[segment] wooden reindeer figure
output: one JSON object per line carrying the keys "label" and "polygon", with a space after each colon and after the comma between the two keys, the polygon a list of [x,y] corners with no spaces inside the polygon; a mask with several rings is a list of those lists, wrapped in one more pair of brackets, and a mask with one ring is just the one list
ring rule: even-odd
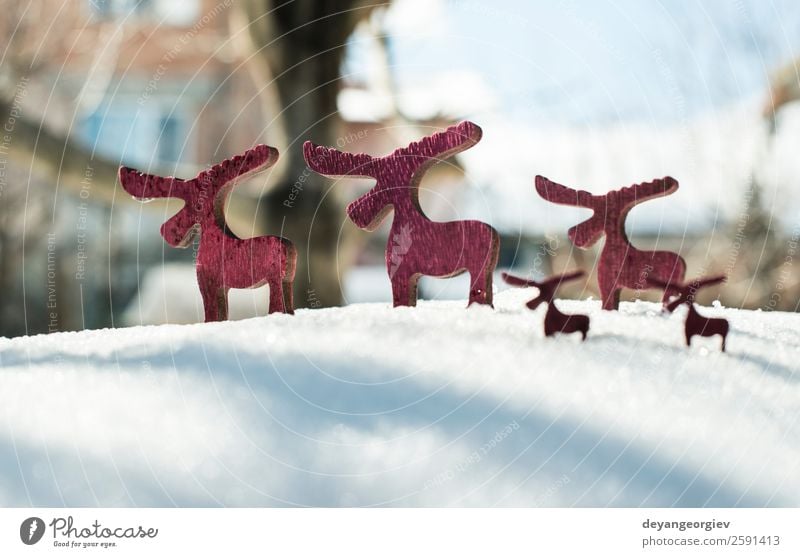
{"label": "wooden reindeer figure", "polygon": [[542,303],[548,304],[544,322],[545,336],[553,336],[556,332],[567,333],[580,332],[584,341],[589,330],[590,320],[587,315],[567,315],[558,310],[554,302],[556,291],[561,283],[571,281],[584,276],[583,271],[576,271],[564,275],[554,276],[541,282],[519,278],[502,272],[502,277],[505,282],[513,286],[526,287],[532,286],[539,289],[539,295],[526,304],[529,309],[534,310]]}
{"label": "wooden reindeer figure", "polygon": [[726,280],[726,276],[718,276],[710,278],[699,279],[683,284],[670,284],[657,279],[647,279],[652,287],[677,292],[677,295],[664,303],[664,308],[672,314],[680,305],[685,304],[689,307],[685,323],[685,337],[687,346],[691,346],[691,337],[696,336],[709,337],[719,334],[722,339],[721,349],[724,353],[726,346],[726,339],[729,329],[729,324],[727,320],[722,318],[706,318],[699,314],[694,307],[694,302],[697,291],[702,288],[721,283]]}
{"label": "wooden reindeer figure", "polygon": [[150,175],[125,167],[120,167],[119,174],[121,185],[129,194],[141,200],[159,197],[181,198],[185,203],[184,207],[161,226],[161,235],[171,246],[184,248],[191,244],[194,234],[201,233],[196,263],[197,277],[203,300],[206,322],[228,319],[227,296],[229,288],[255,288],[269,284],[269,313],[279,312],[293,313],[292,288],[296,263],[296,249],[289,240],[276,236],[264,236],[241,240],[227,228],[224,218],[224,206],[229,193],[237,182],[272,166],[278,159],[277,149],[264,145],[259,145],[254,148],[203,171],[191,180]]}
{"label": "wooden reindeer figure", "polygon": [[377,184],[367,193],[347,206],[348,217],[360,228],[373,232],[393,208],[394,218],[386,251],[386,264],[392,286],[394,306],[415,306],[417,298],[417,280],[423,275],[443,278],[456,276],[466,271],[470,274],[469,303],[492,304],[492,274],[498,260],[499,236],[492,227],[482,222],[471,220],[447,222],[433,222],[424,215],[420,206],[418,188],[423,175],[435,162],[450,157],[475,145],[481,138],[481,128],[470,122],[463,122],[442,132],[433,134],[383,157],[347,153],[306,142],[304,146],[305,159],[310,168],[323,175],[334,177],[344,176],[375,179]]}
{"label": "wooden reindeer figure", "polygon": [[[648,284],[648,278],[654,278],[669,284],[681,282],[684,278],[686,265],[682,257],[676,253],[665,251],[642,251],[635,248],[628,240],[625,229],[625,219],[629,211],[636,205],[644,201],[671,194],[678,189],[678,182],[669,177],[635,185],[601,195],[593,195],[586,191],[572,189],[553,182],[541,176],[537,176],[534,181],[537,192],[543,198],[554,203],[591,209],[595,212],[591,218],[569,229],[568,234],[571,240],[578,248],[587,249],[605,235],[605,242],[598,263],[598,284],[601,294],[603,310],[613,310],[618,308],[620,291],[623,287],[640,290]],[[664,294],[665,301],[673,291],[671,287]]]}

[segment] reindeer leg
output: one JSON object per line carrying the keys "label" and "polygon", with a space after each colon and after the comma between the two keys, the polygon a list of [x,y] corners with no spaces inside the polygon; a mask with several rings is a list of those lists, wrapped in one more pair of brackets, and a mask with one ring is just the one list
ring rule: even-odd
{"label": "reindeer leg", "polygon": [[281,254],[280,265],[281,270],[279,279],[270,283],[270,306],[269,313],[276,311],[281,311],[288,314],[294,314],[293,295],[293,282],[295,273],[297,253],[293,244],[287,240],[279,239],[279,249]]}
{"label": "reindeer leg", "polygon": [[730,323],[723,319],[722,324],[723,324],[721,332],[722,342],[722,352],[725,352],[726,348],[726,345],[727,335],[729,331],[729,324]]}
{"label": "reindeer leg", "polygon": [[222,287],[218,289],[217,295],[217,299],[218,315],[220,316],[220,320],[228,320],[228,293],[230,289],[226,287]]}
{"label": "reindeer leg", "polygon": [[589,327],[588,318],[585,320],[581,319],[579,325],[579,330],[582,336],[582,341],[585,341],[587,337]]}
{"label": "reindeer leg", "polygon": [[470,289],[468,307],[474,303],[493,306],[492,277],[491,269],[483,268],[474,272],[470,270]]}
{"label": "reindeer leg", "polygon": [[227,293],[228,289],[221,287],[219,282],[216,276],[199,269],[197,273],[199,286],[203,300],[205,318],[205,322],[210,322],[226,320],[228,315],[227,298]]}
{"label": "reindeer leg", "polygon": [[272,278],[268,280],[269,294],[269,305],[268,314],[272,314],[278,312],[285,313],[286,309],[283,291],[283,282],[277,278]]}
{"label": "reindeer leg", "polygon": [[661,303],[662,303],[662,311],[664,311],[665,310],[668,303],[672,294],[672,289],[670,288],[666,288],[663,292]]}
{"label": "reindeer leg", "polygon": [[293,281],[285,280],[268,281],[269,289],[269,307],[268,314],[279,312],[289,314],[294,314],[293,297]]}
{"label": "reindeer leg", "polygon": [[409,275],[402,273],[396,273],[391,279],[393,298],[393,306],[396,307],[404,306],[413,307],[416,305],[417,297],[417,282],[420,274]]}
{"label": "reindeer leg", "polygon": [[484,282],[484,303],[488,305],[493,308],[493,268],[487,268],[484,272],[485,277]]}
{"label": "reindeer leg", "polygon": [[554,307],[554,306],[551,300],[547,305],[547,309],[545,314],[544,323],[543,321],[545,337],[553,336],[559,329],[557,321],[558,321],[557,316],[558,314]]}
{"label": "reindeer leg", "polygon": [[606,281],[599,279],[599,285],[602,301],[602,309],[607,310],[617,310],[619,305],[620,289],[616,287],[616,283],[613,281]]}
{"label": "reindeer leg", "polygon": [[285,313],[294,315],[293,296],[293,282],[284,280],[282,283],[282,289],[284,305],[284,309]]}

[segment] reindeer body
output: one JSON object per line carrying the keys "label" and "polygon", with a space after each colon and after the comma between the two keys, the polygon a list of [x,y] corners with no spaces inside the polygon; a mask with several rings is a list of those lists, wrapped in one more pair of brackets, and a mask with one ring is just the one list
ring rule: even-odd
{"label": "reindeer body", "polygon": [[721,350],[724,352],[726,348],[726,340],[729,329],[729,324],[727,320],[720,318],[707,318],[699,314],[691,302],[688,306],[688,312],[685,323],[685,337],[687,346],[691,346],[691,338],[694,336],[711,337],[718,334],[722,337]]}
{"label": "reindeer body", "polygon": [[647,276],[652,276],[668,282],[684,280],[686,265],[682,257],[672,252],[664,251],[643,251],[632,246],[624,234],[620,235],[607,233],[605,242],[600,254],[597,268],[598,280],[603,310],[613,310],[618,308],[621,288],[642,290]]}
{"label": "reindeer body", "polygon": [[569,274],[549,278],[542,282],[528,280],[502,273],[503,279],[509,284],[516,286],[532,286],[539,289],[539,295],[525,305],[530,309],[535,309],[542,303],[547,303],[547,309],[544,321],[545,336],[552,336],[556,333],[568,333],[581,332],[582,340],[586,339],[590,324],[590,318],[585,315],[577,314],[571,315],[562,313],[556,306],[554,300],[557,288],[563,282],[574,280],[583,276],[583,271],[577,271]]}
{"label": "reindeer body", "polygon": [[248,239],[241,239],[229,232],[223,232],[217,226],[203,228],[198,254],[196,268],[198,283],[204,303],[206,321],[227,320],[227,296],[230,289],[248,289],[269,285],[269,313],[293,313],[292,286],[295,272],[296,252],[292,243],[287,239],[277,236],[264,236]]}
{"label": "reindeer body", "polygon": [[[385,259],[392,286],[393,306],[415,306],[417,297],[417,283],[420,276],[447,278],[459,275],[466,271],[471,275],[469,303],[492,304],[492,271],[496,265],[499,239],[494,229],[484,223],[472,220],[445,222],[435,222],[430,220],[413,205],[411,199],[401,194],[396,196],[391,205],[395,213],[385,252]],[[381,200],[366,196],[348,206],[348,213],[357,225],[364,215],[372,215],[381,211]],[[363,228],[373,229],[377,226]]]}
{"label": "reindeer body", "polygon": [[580,332],[584,341],[586,339],[589,328],[590,321],[588,316],[579,314],[573,315],[568,315],[561,312],[556,306],[554,301],[549,301],[547,310],[544,321],[545,336],[551,336],[557,333],[569,333]]}
{"label": "reindeer body", "polygon": [[[545,199],[555,203],[577,206],[591,209],[595,212],[591,218],[571,228],[568,233],[571,241],[579,248],[586,249],[598,241],[601,236],[605,236],[605,242],[600,255],[597,271],[603,309],[609,310],[618,309],[620,290],[624,288],[642,290],[652,277],[668,284],[684,280],[686,265],[682,257],[676,253],[665,251],[645,251],[635,248],[628,239],[624,226],[626,216],[635,205],[645,200],[670,194],[678,189],[678,182],[669,177],[613,191],[603,196],[596,196],[585,191],[575,190],[550,181],[541,176],[536,176],[536,191]],[[673,291],[668,288],[664,295],[665,301]]]}
{"label": "reindeer body", "polygon": [[374,231],[393,209],[394,218],[386,248],[386,264],[392,287],[394,306],[415,306],[417,297],[417,282],[420,276],[447,278],[466,272],[470,274],[469,303],[492,304],[492,274],[497,262],[500,237],[490,225],[477,221],[433,222],[422,212],[418,197],[418,186],[425,171],[437,161],[451,156],[472,146],[480,139],[480,128],[468,121],[425,138],[382,158],[374,158],[364,154],[355,155],[313,145],[308,141],[304,146],[305,158],[310,168],[323,175],[372,178],[377,181],[372,190],[349,205],[346,213],[359,228]]}
{"label": "reindeer body", "polygon": [[195,233],[201,234],[196,264],[197,279],[203,300],[206,322],[228,319],[227,295],[230,288],[255,288],[269,284],[269,312],[293,313],[292,290],[296,260],[296,250],[289,240],[276,236],[265,236],[248,239],[238,238],[224,223],[224,205],[229,193],[237,181],[272,166],[277,159],[278,153],[271,147],[260,145],[244,154],[225,161],[201,173],[191,180],[149,175],[122,166],[119,172],[121,184],[126,191],[138,199],[158,197],[178,197],[185,201],[184,207],[161,226],[161,235],[171,246],[183,248],[189,246]]}

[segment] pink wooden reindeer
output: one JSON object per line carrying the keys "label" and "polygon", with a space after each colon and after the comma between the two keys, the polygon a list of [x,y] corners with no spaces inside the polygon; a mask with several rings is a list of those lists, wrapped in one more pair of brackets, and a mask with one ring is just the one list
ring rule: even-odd
{"label": "pink wooden reindeer", "polygon": [[526,287],[532,286],[539,289],[539,296],[529,301],[526,305],[529,309],[534,310],[542,303],[548,304],[544,322],[545,336],[553,336],[556,332],[567,333],[580,332],[584,341],[589,330],[590,320],[587,315],[568,315],[563,313],[555,306],[554,299],[557,289],[561,283],[571,281],[584,276],[583,271],[576,271],[565,275],[553,276],[541,282],[523,279],[503,272],[502,277],[505,282],[513,286]]}
{"label": "pink wooden reindeer", "polygon": [[685,337],[687,346],[691,346],[691,337],[696,336],[709,337],[719,334],[722,339],[721,349],[724,353],[726,346],[726,339],[729,329],[729,324],[727,320],[720,318],[707,318],[699,314],[694,307],[695,295],[699,289],[724,282],[727,278],[724,276],[718,276],[710,278],[699,279],[683,284],[669,284],[656,279],[647,279],[652,287],[677,292],[677,296],[665,302],[664,306],[667,311],[674,312],[681,304],[685,304],[689,307],[685,323]]}
{"label": "pink wooden reindeer", "polygon": [[434,163],[463,151],[476,144],[481,139],[481,128],[470,122],[463,122],[444,131],[424,138],[381,158],[360,154],[352,154],[314,145],[310,141],[304,144],[305,159],[310,168],[321,174],[333,177],[346,176],[376,179],[376,185],[367,193],[347,206],[348,217],[359,227],[371,231],[376,229],[393,208],[394,218],[386,251],[386,263],[392,285],[394,306],[415,306],[417,297],[417,282],[420,276],[451,277],[467,271],[470,275],[469,303],[492,304],[492,274],[498,260],[499,236],[492,227],[482,222],[469,220],[440,223],[429,220],[422,212],[418,197],[418,189],[422,176]]}
{"label": "pink wooden reindeer", "polygon": [[279,312],[293,313],[292,290],[296,261],[296,250],[289,240],[276,236],[265,236],[241,240],[227,228],[224,218],[224,204],[229,193],[237,182],[271,166],[278,160],[277,149],[264,145],[259,145],[243,154],[224,161],[202,172],[190,180],[144,174],[131,168],[121,167],[119,171],[120,182],[128,193],[140,200],[159,197],[181,198],[186,203],[179,212],[162,225],[161,234],[167,243],[175,247],[185,248],[190,244],[194,234],[200,232],[201,237],[196,264],[197,277],[204,304],[205,322],[227,319],[227,293],[230,288],[255,288],[269,284],[269,313]]}
{"label": "pink wooden reindeer", "polygon": [[[535,178],[536,191],[543,198],[554,203],[592,209],[594,213],[591,218],[571,228],[568,232],[571,241],[580,249],[587,249],[605,235],[605,243],[598,262],[598,281],[604,310],[618,309],[620,290],[624,287],[640,290],[646,286],[650,277],[669,284],[684,280],[686,264],[682,257],[676,253],[665,251],[640,251],[629,242],[625,230],[625,219],[629,211],[636,205],[647,200],[668,195],[678,190],[678,182],[669,177],[616,190],[601,196],[593,195],[586,191],[572,189],[553,182],[541,176]],[[665,301],[673,291],[670,286],[663,296]]]}

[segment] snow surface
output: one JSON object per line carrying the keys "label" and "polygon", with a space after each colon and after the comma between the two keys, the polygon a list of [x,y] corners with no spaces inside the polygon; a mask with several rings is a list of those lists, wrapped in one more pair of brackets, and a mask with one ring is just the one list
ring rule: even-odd
{"label": "snow surface", "polygon": [[727,354],[719,353],[719,338],[698,340],[689,350],[682,345],[682,314],[662,315],[654,303],[623,303],[620,312],[603,312],[596,301],[558,301],[564,311],[586,311],[593,321],[589,339],[582,344],[575,335],[548,339],[542,337],[543,310],[523,310],[531,292],[511,290],[497,294],[495,310],[445,301],[421,302],[417,308],[392,309],[386,304],[366,304],[212,324],[149,326],[0,340],[0,505],[70,506],[313,505],[764,506],[800,505],[800,374],[800,315],[704,308],[705,315],[726,315],[732,325]]}

